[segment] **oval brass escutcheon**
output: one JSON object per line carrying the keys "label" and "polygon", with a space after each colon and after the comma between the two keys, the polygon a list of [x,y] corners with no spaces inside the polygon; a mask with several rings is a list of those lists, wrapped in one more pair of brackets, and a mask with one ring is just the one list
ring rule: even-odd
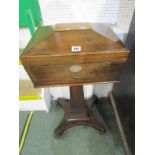
{"label": "oval brass escutcheon", "polygon": [[73,72],[80,72],[82,70],[81,66],[77,65],[74,65],[70,67],[70,71]]}

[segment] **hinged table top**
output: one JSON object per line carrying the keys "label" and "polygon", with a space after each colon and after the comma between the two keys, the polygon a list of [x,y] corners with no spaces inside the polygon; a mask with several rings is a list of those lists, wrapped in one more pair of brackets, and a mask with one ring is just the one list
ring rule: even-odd
{"label": "hinged table top", "polygon": [[102,28],[100,25],[100,28],[102,32],[101,33],[95,32],[99,29],[95,30],[94,30],[93,26],[91,27],[83,27],[80,29],[76,28],[74,30],[72,25],[71,29],[72,28],[71,30],[67,30],[61,26],[60,25],[56,25],[54,30],[52,26],[47,26],[39,27],[32,39],[30,41],[27,47],[26,47],[22,56],[39,56],[44,55],[48,56],[49,55],[53,56],[62,55],[71,55],[75,53],[72,51],[72,47],[80,47],[79,51],[75,54],[87,54],[92,53],[90,54],[97,53],[102,53],[103,54],[107,52],[116,52],[116,54],[120,52],[126,52],[128,51],[122,43],[117,37],[114,33],[109,26],[102,24]]}

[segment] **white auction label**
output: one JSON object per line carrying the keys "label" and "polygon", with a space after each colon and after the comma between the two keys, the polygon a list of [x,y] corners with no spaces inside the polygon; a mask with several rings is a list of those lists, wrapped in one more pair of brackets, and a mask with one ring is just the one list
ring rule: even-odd
{"label": "white auction label", "polygon": [[71,49],[72,52],[80,52],[81,50],[81,46],[72,46]]}

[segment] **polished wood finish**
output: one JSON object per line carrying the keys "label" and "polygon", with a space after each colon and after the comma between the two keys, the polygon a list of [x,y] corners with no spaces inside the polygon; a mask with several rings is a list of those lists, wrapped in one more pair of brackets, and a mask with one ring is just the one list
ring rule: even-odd
{"label": "polished wood finish", "polygon": [[[27,66],[26,69],[29,73],[34,73],[30,75],[32,77],[33,83],[34,83],[36,87],[46,87],[50,85],[72,85],[94,83],[98,82],[107,81],[115,82],[119,80],[119,74],[124,64],[124,61],[119,61],[121,62],[116,62],[96,63],[90,63],[78,64],[80,63],[72,64],[57,65],[39,66]],[[72,72],[71,73],[70,68],[75,65],[77,65],[81,67],[83,69],[79,72]],[[46,78],[45,76],[46,74]]]}
{"label": "polished wood finish", "polygon": [[71,30],[77,30],[81,29],[79,30],[84,29],[91,29],[91,25],[88,23],[63,23],[61,24],[56,24],[54,27],[54,31],[64,31],[68,30],[66,31]]}
{"label": "polished wood finish", "polygon": [[70,93],[71,99],[70,101],[66,101],[65,99],[60,98],[58,99],[58,103],[64,110],[64,117],[62,121],[58,127],[56,129],[54,133],[54,137],[57,138],[58,138],[62,135],[65,130],[71,127],[79,125],[87,125],[92,127],[99,131],[99,133],[104,133],[105,131],[103,124],[101,124],[98,120],[97,121],[93,115],[92,109],[93,105],[97,99],[97,98],[98,97],[94,96],[85,102],[84,99],[83,86],[79,85],[80,86],[71,86],[70,89]]}
{"label": "polished wood finish", "polygon": [[[92,29],[86,29],[74,30],[66,31],[68,30],[60,31],[53,31],[52,27],[48,26],[45,26],[38,29],[36,33],[26,48],[21,56],[21,60],[25,68],[33,82],[36,87],[43,87],[63,85],[86,84],[90,83],[103,82],[110,82],[117,81],[121,70],[127,57],[129,52],[120,41],[120,40],[114,41],[108,38],[108,31],[110,35],[109,37],[113,36],[111,30],[106,28],[107,31],[102,31],[105,33],[105,37]],[[74,73],[70,71],[70,67],[75,65],[81,66],[81,71]],[[71,51],[72,46],[81,46],[81,51],[75,53]]]}
{"label": "polished wood finish", "polygon": [[[103,125],[98,122],[93,115],[92,110],[92,106],[96,99],[95,95],[87,101],[84,101],[83,87],[82,85],[90,83],[107,82],[117,82],[119,79],[119,75],[126,60],[129,53],[129,51],[117,37],[111,29],[110,27],[104,24],[100,25],[96,24],[88,25],[84,24],[84,25],[78,23],[77,25],[75,24],[56,25],[54,29],[50,26],[45,26],[38,28],[35,34],[32,38],[20,57],[23,64],[30,77],[33,82],[35,87],[46,87],[55,86],[70,85],[70,94],[71,100],[67,101],[64,99],[58,99],[58,102],[64,110],[65,115],[63,120],[56,130],[54,134],[56,138],[60,137],[65,130],[73,126],[78,125],[88,125],[95,128],[101,132],[105,132]],[[78,46],[82,49],[78,52],[72,52],[72,46]],[[81,27],[78,29],[79,25]]]}
{"label": "polished wood finish", "polygon": [[[114,41],[98,33],[91,29],[63,31],[58,31],[54,32],[52,31],[52,27],[47,26],[38,29],[33,39],[36,43],[37,39],[44,38],[41,40],[32,47],[27,46],[27,47],[24,51],[21,58],[29,57],[31,60],[31,56],[38,56],[42,57],[53,56],[53,57],[58,56],[62,56],[60,57],[66,56],[75,55],[100,54],[104,54],[108,52],[113,53],[115,53],[115,55],[118,55],[123,52],[128,54],[128,49],[126,49],[124,45],[118,40],[119,41]],[[71,46],[81,46],[81,50],[79,53],[75,53],[71,52]],[[46,31],[50,31],[50,27],[51,28],[51,32],[46,33]]]}

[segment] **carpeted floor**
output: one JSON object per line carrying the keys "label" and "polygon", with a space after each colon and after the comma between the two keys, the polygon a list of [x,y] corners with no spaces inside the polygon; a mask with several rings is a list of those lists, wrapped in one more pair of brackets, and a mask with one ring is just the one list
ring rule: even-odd
{"label": "carpeted floor", "polygon": [[[96,130],[88,126],[79,126],[71,128],[65,131],[63,136],[59,139],[54,139],[53,134],[54,129],[58,126],[63,117],[63,111],[60,107],[55,104],[52,104],[50,113],[42,112],[34,112],[28,133],[25,142],[21,155],[125,155],[123,146],[119,132],[117,128],[116,120],[115,119],[110,102],[106,99],[100,99],[97,105],[100,109],[102,115],[103,112],[104,122],[96,107],[94,105],[94,114],[101,122],[106,123],[106,133],[102,135],[98,134]],[[19,125],[20,123],[19,129],[20,137],[28,114],[28,112],[19,112]]]}

